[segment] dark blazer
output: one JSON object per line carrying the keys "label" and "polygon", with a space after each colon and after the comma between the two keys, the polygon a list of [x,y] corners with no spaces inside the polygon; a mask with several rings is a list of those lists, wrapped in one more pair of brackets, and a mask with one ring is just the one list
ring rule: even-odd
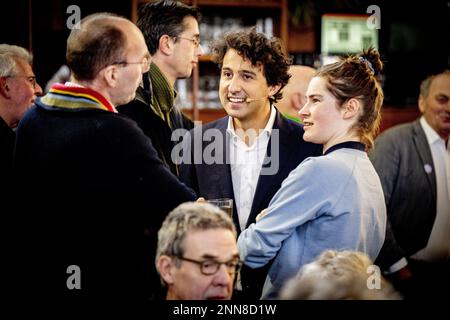
{"label": "dark blazer", "polygon": [[375,147],[370,157],[382,183],[387,208],[388,220],[390,224],[387,229],[386,239],[377,261],[383,268],[387,268],[403,257],[408,257],[426,246],[436,217],[436,180],[434,166],[430,148],[424,132],[418,120],[410,123],[397,126],[382,133],[375,141]]}
{"label": "dark blazer", "polygon": [[[214,122],[208,123],[191,131],[189,143],[186,144],[186,150],[190,153],[190,157],[184,157],[193,163],[197,151],[197,158],[211,142],[207,141],[201,141],[201,145],[199,145],[202,134],[209,129],[217,129],[224,142],[222,150],[217,150],[216,158],[221,160],[221,163],[208,164],[203,161],[193,164],[181,164],[180,169],[180,179],[197,192],[201,196],[207,199],[220,198],[234,198],[233,186],[229,161],[229,144],[227,130],[229,116],[227,116]],[[256,217],[263,209],[267,208],[270,201],[281,186],[283,181],[293,169],[297,167],[306,157],[322,155],[322,146],[303,141],[303,127],[299,124],[287,119],[277,111],[276,118],[272,130],[278,130],[279,136],[279,156],[278,161],[279,167],[276,173],[271,175],[260,175],[257,185],[250,214],[247,223],[247,227],[254,222]],[[241,272],[244,295],[248,298],[257,300],[260,296],[269,264],[261,269],[258,275],[259,269],[249,270],[244,267]],[[234,202],[233,219],[239,234],[240,228],[237,209]],[[268,145],[266,157],[270,157],[277,150],[272,150],[271,143],[274,136],[273,132]],[[271,162],[266,164],[266,168],[275,163]]]}

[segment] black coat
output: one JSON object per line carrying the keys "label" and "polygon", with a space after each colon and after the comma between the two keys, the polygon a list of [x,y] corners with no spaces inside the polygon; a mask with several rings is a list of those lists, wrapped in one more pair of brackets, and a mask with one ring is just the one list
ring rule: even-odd
{"label": "black coat", "polygon": [[[157,231],[168,212],[182,202],[195,200],[195,194],[177,179],[161,162],[151,142],[132,120],[123,115],[101,110],[71,110],[46,107],[38,102],[23,118],[18,128],[14,164],[19,176],[20,186],[27,196],[22,213],[30,242],[24,249],[30,261],[39,262],[39,270],[44,278],[42,285],[50,290],[51,297],[72,296],[76,295],[93,299],[105,297],[120,299],[142,299],[142,289],[146,285],[146,296],[153,294],[159,282],[154,266]],[[66,267],[73,264],[79,265],[82,273],[82,290],[69,291],[66,287]],[[33,283],[36,272],[30,273],[28,281]],[[146,248],[142,243],[144,229]],[[143,271],[148,281],[144,282],[142,276]],[[147,265],[142,265],[143,255]]]}
{"label": "black coat", "polygon": [[0,117],[0,158],[1,182],[2,190],[9,190],[11,186],[12,180],[12,161],[13,151],[15,140],[15,134],[13,130],[6,124],[4,120]]}
{"label": "black coat", "polygon": [[[146,89],[139,87],[135,99],[127,104],[116,108],[119,112],[126,115],[135,121],[145,134],[145,135],[151,139],[153,145],[156,150],[161,161],[170,169],[173,174],[178,175],[178,170],[177,166],[172,160],[171,153],[177,141],[171,141],[172,131],[179,128],[189,130],[193,128],[193,123],[176,108],[172,107],[171,111],[169,112],[171,127],[159,116],[152,110],[151,100],[152,98],[152,88],[149,82]],[[146,76],[144,79],[148,79]]]}

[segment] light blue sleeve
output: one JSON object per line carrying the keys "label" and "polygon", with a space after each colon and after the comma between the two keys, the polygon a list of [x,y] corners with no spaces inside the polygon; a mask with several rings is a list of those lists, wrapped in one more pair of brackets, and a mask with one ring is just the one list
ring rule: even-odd
{"label": "light blue sleeve", "polygon": [[[277,253],[282,245],[282,242],[294,232],[296,228],[316,218],[321,214],[330,210],[334,201],[331,197],[339,191],[337,175],[332,171],[339,168],[333,168],[333,161],[324,157],[309,158],[302,162],[283,182],[281,187],[272,199],[269,205],[267,214],[256,223],[252,224],[239,235],[238,246],[241,258],[247,265],[253,268],[260,267],[269,262]],[[330,173],[334,175],[330,180]]]}

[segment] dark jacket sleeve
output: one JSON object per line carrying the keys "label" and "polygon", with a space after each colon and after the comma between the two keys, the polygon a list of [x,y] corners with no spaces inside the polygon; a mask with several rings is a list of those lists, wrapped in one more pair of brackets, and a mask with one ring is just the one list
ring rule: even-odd
{"label": "dark jacket sleeve", "polygon": [[381,268],[385,270],[402,258],[406,256],[404,251],[398,244],[396,240],[395,235],[390,222],[391,216],[391,211],[389,210],[393,192],[397,182],[399,172],[400,156],[398,149],[395,142],[394,135],[380,135],[376,141],[374,149],[370,155],[370,158],[380,178],[384,193],[388,217],[386,229],[386,237],[382,248],[376,260],[376,262]]}
{"label": "dark jacket sleeve", "polygon": [[186,184],[186,185],[194,190],[198,193],[199,189],[195,166],[194,161],[193,151],[194,145],[192,135],[193,137],[193,130],[192,130],[186,134],[183,139],[182,144],[182,157],[181,161],[179,174],[180,180]]}

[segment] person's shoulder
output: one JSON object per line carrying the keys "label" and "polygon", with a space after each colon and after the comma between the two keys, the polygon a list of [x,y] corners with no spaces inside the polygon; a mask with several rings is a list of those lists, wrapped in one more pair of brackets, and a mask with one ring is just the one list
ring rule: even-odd
{"label": "person's shoulder", "polygon": [[301,122],[297,122],[291,119],[290,119],[277,110],[277,116],[279,120],[280,126],[281,128],[285,128],[291,131],[295,131],[297,133],[302,133],[304,132],[303,128],[303,124]]}
{"label": "person's shoulder", "polygon": [[138,95],[136,95],[136,98],[126,104],[119,106],[116,108],[119,113],[127,116],[133,120],[139,123],[143,121],[150,121],[154,118],[158,117],[149,104],[144,103],[142,99],[138,98]]}
{"label": "person's shoulder", "polygon": [[330,154],[317,157],[311,157],[311,164],[314,168],[315,171],[322,172],[335,177],[345,178],[353,173],[353,167],[352,163],[354,163],[359,156],[359,155],[352,151],[359,152],[351,149],[341,149],[343,150],[338,150],[331,153]]}
{"label": "person's shoulder", "polygon": [[151,110],[148,106],[141,101],[135,98],[126,104],[122,105],[121,105],[116,108],[118,112],[123,114],[127,114],[131,113],[131,114],[142,111],[143,110],[149,109]]}
{"label": "person's shoulder", "polygon": [[120,113],[105,112],[101,112],[95,117],[98,124],[99,129],[110,130],[123,135],[123,131],[134,132],[141,132],[141,131],[135,121],[134,121],[127,116]]}
{"label": "person's shoulder", "polygon": [[305,171],[311,171],[319,173],[323,173],[330,172],[341,169],[342,165],[341,161],[337,161],[333,157],[329,156],[322,155],[322,156],[309,157],[304,160],[300,165]]}
{"label": "person's shoulder", "polygon": [[209,122],[200,125],[196,125],[191,131],[194,132],[205,131],[209,129],[215,129],[222,130],[226,130],[228,125],[228,116],[225,116],[225,117]]}
{"label": "person's shoulder", "polygon": [[414,128],[417,124],[417,119],[416,121],[400,124],[392,127],[384,131],[378,136],[376,140],[380,141],[383,140],[389,140],[401,138],[404,138],[412,135]]}
{"label": "person's shoulder", "polygon": [[148,149],[153,146],[150,138],[146,136],[140,127],[132,120],[126,116],[119,113],[105,112],[95,118],[96,132],[96,136],[101,136],[106,141],[108,141],[113,148],[124,153],[128,153],[131,158],[131,153],[146,154],[153,152],[154,151]]}
{"label": "person's shoulder", "polygon": [[338,184],[348,180],[352,173],[345,164],[329,156],[319,156],[317,157],[310,157],[306,159],[295,169],[291,173],[293,179],[299,181],[304,181],[300,182],[313,189],[321,190],[321,192],[334,192],[336,184]]}

